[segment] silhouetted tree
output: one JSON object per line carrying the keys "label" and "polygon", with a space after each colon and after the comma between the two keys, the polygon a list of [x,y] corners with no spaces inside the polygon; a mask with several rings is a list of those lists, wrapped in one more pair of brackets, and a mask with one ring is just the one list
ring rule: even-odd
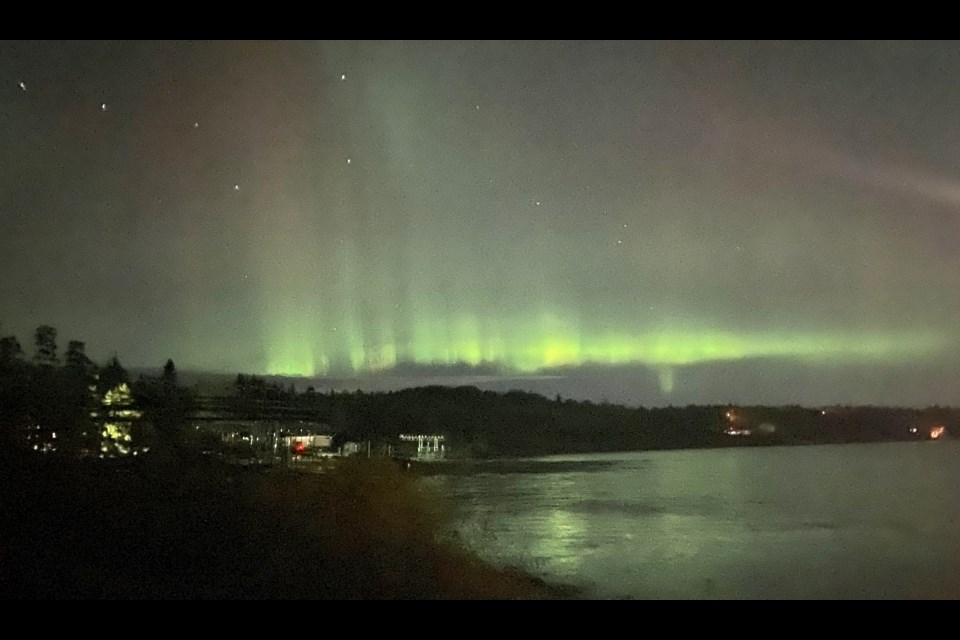
{"label": "silhouetted tree", "polygon": [[188,391],[177,386],[178,377],[174,362],[169,358],[164,365],[160,380],[159,394],[156,399],[153,416],[156,430],[163,440],[176,446],[181,443],[183,422],[189,412],[190,400]]}
{"label": "silhouetted tree", "polygon": [[122,383],[128,383],[130,382],[128,373],[119,362],[118,358],[115,354],[101,370],[98,379],[97,388],[101,395],[107,391],[116,387]]}
{"label": "silhouetted tree", "polygon": [[37,328],[35,332],[35,344],[36,350],[34,358],[35,362],[41,366],[46,367],[53,367],[58,365],[59,361],[56,354],[57,349],[56,342],[57,332],[54,327],[47,325],[42,325]]}
{"label": "silhouetted tree", "polygon": [[152,426],[157,437],[156,444],[165,447],[169,451],[179,449],[184,443],[183,424],[194,407],[194,397],[190,390],[177,386],[177,371],[172,360],[168,359],[164,365],[160,377],[141,377],[133,386],[133,393],[139,409],[143,411],[143,416]]}
{"label": "silhouetted tree", "polygon": [[24,423],[29,413],[31,380],[30,372],[31,366],[23,360],[23,351],[18,340],[15,336],[0,338],[0,430],[2,437],[17,440],[18,435],[14,432],[13,425]]}
{"label": "silhouetted tree", "polygon": [[[35,329],[34,338],[36,349],[34,359],[35,365],[29,373],[28,413],[35,426],[39,426],[41,433],[50,433],[51,443],[58,451],[78,445],[92,404],[87,374],[92,372],[85,368],[86,360],[83,354],[83,343],[75,341],[71,343],[68,355],[68,367],[60,369],[56,343],[57,331],[53,326],[43,325]],[[57,443],[51,442],[57,432]]]}
{"label": "silhouetted tree", "polygon": [[8,368],[21,361],[23,357],[23,351],[18,339],[14,336],[0,337],[0,368]]}
{"label": "silhouetted tree", "polygon": [[172,359],[168,359],[163,368],[163,372],[161,376],[161,380],[164,385],[177,386],[177,380],[178,378],[176,369]]}
{"label": "silhouetted tree", "polygon": [[82,448],[94,448],[96,439],[94,435],[98,430],[93,428],[89,421],[91,413],[100,401],[95,393],[96,365],[85,355],[85,342],[72,340],[68,344],[65,360],[65,366],[60,373],[56,396],[62,405],[59,421],[69,437],[71,445]]}
{"label": "silhouetted tree", "polygon": [[93,362],[89,359],[85,353],[85,343],[81,341],[71,340],[68,344],[68,348],[66,354],[66,366],[71,369],[81,372],[86,375],[92,374],[94,367]]}

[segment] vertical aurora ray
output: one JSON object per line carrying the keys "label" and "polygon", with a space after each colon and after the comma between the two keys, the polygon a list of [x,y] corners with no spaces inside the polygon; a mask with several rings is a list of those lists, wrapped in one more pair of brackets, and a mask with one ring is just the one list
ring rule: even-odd
{"label": "vertical aurora ray", "polygon": [[[838,312],[827,313],[807,288],[811,273],[824,277],[791,240],[804,235],[837,233],[834,227],[822,226],[803,204],[772,196],[749,204],[765,237],[703,224],[707,214],[737,220],[742,203],[653,188],[621,197],[613,204],[570,204],[557,195],[559,184],[587,180],[576,174],[543,177],[543,172],[560,167],[550,153],[532,144],[503,111],[501,120],[470,124],[453,95],[433,79],[430,65],[419,66],[401,54],[363,67],[329,44],[320,64],[323,77],[338,79],[341,65],[354,64],[348,80],[320,85],[325,118],[342,126],[318,124],[314,136],[323,139],[323,149],[290,154],[289,147],[303,144],[293,130],[266,144],[278,153],[267,180],[274,191],[257,203],[270,230],[255,258],[260,272],[267,372],[302,375],[357,375],[388,371],[399,365],[487,365],[524,374],[588,365],[642,365],[650,368],[666,394],[683,381],[683,367],[754,358],[783,358],[801,362],[899,362],[926,357],[950,342],[946,334],[916,316],[888,323],[893,296],[852,299]],[[877,259],[886,241],[881,231],[856,229],[856,241],[825,256],[832,265],[847,265],[846,279],[861,278],[876,289]],[[596,232],[579,221],[585,215],[604,221],[590,206],[617,208],[606,231]],[[783,289],[785,297],[757,305],[756,290]],[[598,192],[605,176],[587,170]],[[741,245],[749,247],[752,269],[747,269]],[[887,268],[887,282],[906,276]],[[762,216],[769,211],[786,211],[768,222]],[[649,224],[624,224],[638,216]],[[541,193],[549,181],[554,193]]]}
{"label": "vertical aurora ray", "polygon": [[565,395],[594,399],[613,390],[623,399],[723,399],[955,403],[960,393],[960,183],[951,131],[960,131],[960,58],[950,43],[413,42],[42,42],[0,42],[7,87],[0,100],[0,323],[26,347],[33,328],[50,323],[64,336],[86,340],[97,362],[116,352],[127,367],[156,367],[171,357],[182,370],[355,377],[358,387],[393,380],[497,378],[490,387],[537,379]]}

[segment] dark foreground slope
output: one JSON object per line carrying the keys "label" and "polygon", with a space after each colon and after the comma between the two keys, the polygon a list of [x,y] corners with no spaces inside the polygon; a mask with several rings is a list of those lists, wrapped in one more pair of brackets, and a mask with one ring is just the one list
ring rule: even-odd
{"label": "dark foreground slope", "polygon": [[441,539],[442,509],[435,499],[423,493],[413,478],[386,460],[353,459],[329,475],[247,470],[205,458],[170,452],[131,461],[70,461],[39,455],[25,457],[4,453],[0,558],[0,597],[9,598],[196,599],[200,598],[419,599],[532,599],[565,597],[573,594],[517,572],[502,571],[483,564],[465,550]]}

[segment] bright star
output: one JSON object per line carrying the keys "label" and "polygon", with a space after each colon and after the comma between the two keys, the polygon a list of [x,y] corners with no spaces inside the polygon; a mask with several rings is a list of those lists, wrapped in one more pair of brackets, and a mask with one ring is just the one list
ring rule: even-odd
{"label": "bright star", "polygon": [[108,107],[109,106],[105,103],[101,103],[101,107],[100,105],[101,111],[106,111]]}
{"label": "bright star", "polygon": [[346,75],[345,74],[341,74],[341,78],[340,76],[341,81],[345,81],[346,77]]}
{"label": "bright star", "polygon": [[25,83],[22,81],[19,82],[19,87],[24,91],[28,90],[27,89]]}

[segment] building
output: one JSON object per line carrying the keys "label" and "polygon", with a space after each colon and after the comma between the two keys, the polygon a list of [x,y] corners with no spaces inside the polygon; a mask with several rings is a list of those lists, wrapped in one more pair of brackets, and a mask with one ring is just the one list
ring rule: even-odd
{"label": "building", "polygon": [[441,434],[400,434],[400,444],[396,450],[396,455],[400,457],[423,461],[430,460],[439,460],[445,458],[446,450],[444,442],[445,436]]}

